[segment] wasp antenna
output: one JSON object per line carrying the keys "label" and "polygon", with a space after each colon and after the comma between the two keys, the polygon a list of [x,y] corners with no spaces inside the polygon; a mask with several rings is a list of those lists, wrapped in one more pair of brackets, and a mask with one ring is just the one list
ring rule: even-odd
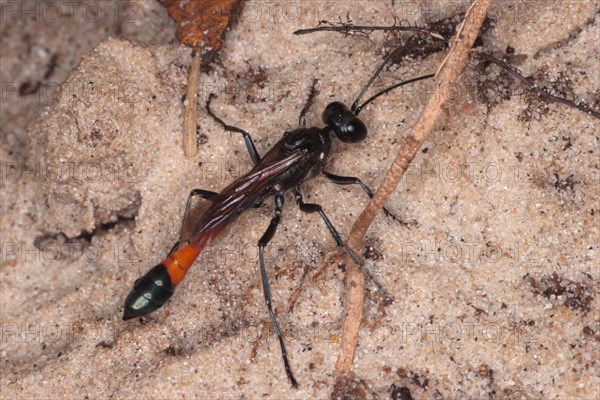
{"label": "wasp antenna", "polygon": [[422,80],[428,79],[434,77],[436,74],[429,74],[414,78],[404,81],[397,83],[379,92],[372,96],[359,106],[355,103],[352,107],[352,111],[353,111],[355,115],[358,115],[363,108],[377,98],[401,86]]}
{"label": "wasp antenna", "polygon": [[384,67],[390,60],[403,46],[399,46],[391,53],[386,57],[382,63],[369,80],[367,84],[363,88],[353,103],[351,107],[351,111],[354,112],[358,106],[360,99],[365,93],[384,68]]}

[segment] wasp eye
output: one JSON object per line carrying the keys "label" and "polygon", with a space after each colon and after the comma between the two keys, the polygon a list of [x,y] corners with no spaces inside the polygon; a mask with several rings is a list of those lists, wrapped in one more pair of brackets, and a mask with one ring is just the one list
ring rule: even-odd
{"label": "wasp eye", "polygon": [[334,131],[337,137],[344,142],[353,143],[361,141],[365,139],[367,135],[367,128],[346,106],[338,102],[333,102],[326,107],[322,115],[323,122]]}

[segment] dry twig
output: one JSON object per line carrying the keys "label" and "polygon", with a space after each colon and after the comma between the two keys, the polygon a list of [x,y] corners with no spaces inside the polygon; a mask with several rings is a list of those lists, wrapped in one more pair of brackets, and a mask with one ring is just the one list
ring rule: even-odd
{"label": "dry twig", "polygon": [[[348,243],[349,247],[357,253],[365,233],[372,222],[376,214],[382,207],[395,189],[403,174],[424,141],[432,131],[441,112],[441,107],[446,98],[447,88],[453,84],[467,63],[469,52],[485,19],[487,8],[492,0],[476,0],[471,6],[465,16],[463,23],[456,36],[452,47],[437,74],[437,80],[435,88],[424,111],[412,131],[411,135],[401,141],[401,149],[385,177],[379,189],[353,226]],[[364,274],[354,263],[348,262],[346,279],[347,295],[347,314],[343,328],[341,348],[335,368],[338,379],[351,372],[353,360],[358,342],[358,334],[362,318],[364,298]]]}
{"label": "dry twig", "polygon": [[186,97],[187,103],[184,109],[183,143],[184,152],[186,157],[191,157],[197,154],[197,138],[196,140],[197,122],[196,118],[197,114],[197,90],[200,77],[201,53],[197,47],[192,52],[192,63],[190,67],[187,91]]}
{"label": "dry twig", "polygon": [[223,44],[225,33],[238,18],[244,5],[244,0],[197,0],[193,1],[183,0],[158,0],[167,9],[169,16],[177,23],[176,36],[180,43],[193,47],[192,58],[192,64],[190,68],[187,93],[186,97],[187,101],[184,111],[184,126],[183,141],[184,153],[188,158],[197,154],[197,127],[196,118],[197,112],[196,93],[200,76],[200,68],[203,58],[205,67],[215,58]]}
{"label": "dry twig", "polygon": [[296,30],[292,34],[301,35],[324,31],[331,31],[343,33],[344,35],[369,33],[376,31],[399,31],[425,33],[432,36],[440,40],[445,40],[444,37],[437,33],[429,30],[418,27],[402,26],[364,26],[354,25],[350,23],[344,23],[339,26],[322,26],[313,28]]}

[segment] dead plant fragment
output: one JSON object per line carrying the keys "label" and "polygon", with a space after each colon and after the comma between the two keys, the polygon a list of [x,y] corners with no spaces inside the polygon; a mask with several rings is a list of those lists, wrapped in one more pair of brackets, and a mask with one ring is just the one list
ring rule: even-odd
{"label": "dead plant fragment", "polygon": [[159,0],[161,4],[167,8],[169,15],[177,24],[176,36],[180,43],[193,47],[192,64],[190,68],[186,98],[187,102],[184,111],[184,133],[183,142],[184,152],[187,157],[195,156],[197,149],[197,132],[196,113],[197,87],[199,83],[201,63],[208,65],[217,55],[223,44],[225,33],[239,17],[245,0]]}

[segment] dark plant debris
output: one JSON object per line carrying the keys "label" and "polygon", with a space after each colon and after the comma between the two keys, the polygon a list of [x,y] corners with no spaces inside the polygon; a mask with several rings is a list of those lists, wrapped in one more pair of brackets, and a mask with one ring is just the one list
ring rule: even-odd
{"label": "dark plant debris", "polygon": [[591,311],[591,306],[594,299],[592,296],[590,287],[583,283],[577,282],[564,278],[554,272],[550,275],[545,275],[538,279],[528,274],[524,276],[524,280],[531,285],[534,293],[542,296],[550,300],[553,297],[566,296],[565,306],[574,311],[580,311],[584,313]]}
{"label": "dark plant debris", "polygon": [[367,387],[366,383],[356,377],[352,374],[346,375],[338,376],[331,395],[331,400],[362,400],[366,399],[366,392],[365,388]]}
{"label": "dark plant debris", "polygon": [[[525,121],[529,121],[537,115],[540,116],[545,114],[549,111],[548,103],[554,102],[563,104],[581,111],[594,117],[600,119],[600,112],[593,109],[589,106],[585,104],[579,104],[572,100],[567,99],[567,97],[575,97],[571,87],[572,83],[564,73],[559,74],[558,78],[552,82],[544,84],[544,80],[547,80],[547,71],[543,69],[532,75],[527,77],[522,74],[519,70],[510,65],[506,62],[488,53],[479,52],[476,57],[484,62],[477,67],[487,75],[488,73],[487,69],[490,64],[494,64],[502,69],[504,73],[497,76],[494,83],[487,82],[481,83],[479,92],[488,105],[492,106],[503,100],[510,99],[512,92],[508,87],[506,80],[509,77],[518,81],[523,87],[523,93],[528,103],[528,108],[519,118]],[[487,93],[489,88],[500,89],[497,93],[500,100],[498,101],[491,100]]]}
{"label": "dark plant debris", "polygon": [[411,394],[410,389],[404,386],[400,387],[398,387],[394,384],[392,384],[390,390],[391,388],[390,399],[393,400],[413,400],[413,398]]}

